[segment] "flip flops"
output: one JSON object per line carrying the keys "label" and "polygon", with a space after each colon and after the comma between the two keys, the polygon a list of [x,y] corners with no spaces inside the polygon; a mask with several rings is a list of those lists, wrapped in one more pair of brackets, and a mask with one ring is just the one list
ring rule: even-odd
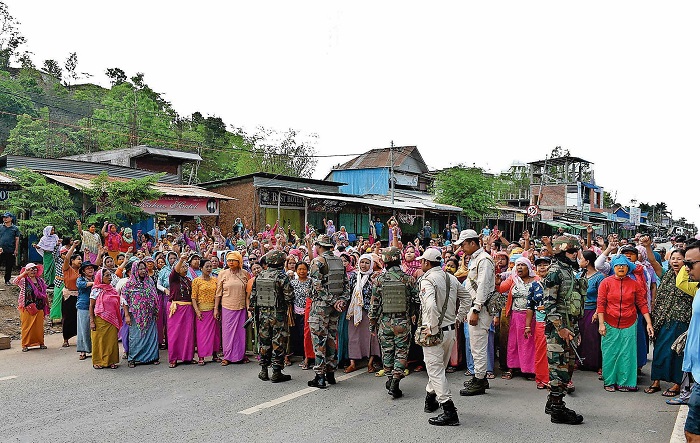
{"label": "flip flops", "polygon": [[662,396],[667,397],[675,397],[679,395],[680,393],[680,391],[678,390],[674,390],[668,389],[662,393]]}
{"label": "flip flops", "polygon": [[666,400],[666,403],[670,405],[687,405],[688,403],[687,401],[680,398],[680,397],[677,397],[673,398]]}
{"label": "flip flops", "polygon": [[[652,394],[660,391],[661,390],[660,386],[656,386],[652,385],[645,389],[644,388],[644,392],[647,394]],[[672,395],[665,395],[665,393],[664,392],[664,396],[671,397],[678,395],[678,393],[676,393]]]}

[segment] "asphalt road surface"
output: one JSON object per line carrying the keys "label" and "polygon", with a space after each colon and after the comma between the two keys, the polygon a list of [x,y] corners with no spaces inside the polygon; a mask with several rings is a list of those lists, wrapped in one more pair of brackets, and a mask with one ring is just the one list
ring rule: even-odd
{"label": "asphalt road surface", "polygon": [[[436,441],[545,442],[556,441],[669,442],[679,407],[667,405],[660,394],[605,392],[595,373],[578,371],[575,375],[576,392],[566,398],[567,404],[585,416],[585,423],[579,426],[553,425],[543,411],[547,391],[536,390],[534,383],[517,377],[509,381],[496,378],[485,396],[459,397],[458,391],[466,377],[460,372],[448,374],[461,423],[459,427],[433,427],[426,422],[431,415],[423,412],[425,372],[413,373],[402,381],[403,398],[393,401],[383,388],[384,380],[362,370],[339,377],[339,383],[324,390],[308,388],[306,382],[313,377],[312,371],[302,371],[296,363],[285,371],[294,377],[290,382],[275,384],[258,380],[259,367],[255,362],[225,367],[210,363],[205,366],[181,365],[173,369],[168,368],[166,351],[161,351],[161,364],[128,368],[124,363],[116,370],[92,368],[90,359],[79,361],[73,340],[71,348],[61,348],[61,335],[47,336],[48,350],[22,353],[16,340],[10,350],[0,351],[0,442],[55,442],[210,441],[295,442],[308,441],[397,442]],[[649,384],[648,364],[639,383],[640,389]]]}

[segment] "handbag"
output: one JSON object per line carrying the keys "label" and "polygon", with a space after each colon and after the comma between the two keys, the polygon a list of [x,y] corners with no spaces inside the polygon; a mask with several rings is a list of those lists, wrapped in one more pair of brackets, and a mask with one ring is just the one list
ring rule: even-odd
{"label": "handbag", "polygon": [[673,343],[670,348],[679,355],[679,356],[683,354],[686,343],[687,337],[687,331],[686,331],[680,335]]}
{"label": "handbag", "polygon": [[37,307],[35,303],[30,303],[26,305],[25,304],[24,310],[32,316],[36,315],[39,312]]}
{"label": "handbag", "polygon": [[[500,314],[502,309],[505,304],[505,299],[499,291],[493,290],[487,297],[484,306],[490,316],[494,317]],[[478,285],[472,278],[468,278],[474,292],[477,292]]]}
{"label": "handbag", "polygon": [[443,340],[443,332],[441,326],[446,311],[449,298],[450,289],[449,280],[449,274],[445,273],[446,285],[446,296],[438,322],[438,334],[429,334],[429,329],[425,326],[419,326],[416,331],[414,337],[415,343],[422,347],[432,347],[441,344]]}

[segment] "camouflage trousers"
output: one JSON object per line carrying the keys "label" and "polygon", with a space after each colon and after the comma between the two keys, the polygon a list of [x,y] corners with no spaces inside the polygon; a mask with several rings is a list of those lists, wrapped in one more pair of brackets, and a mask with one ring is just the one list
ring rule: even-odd
{"label": "camouflage trousers", "polygon": [[274,308],[259,308],[258,325],[258,340],[260,360],[260,365],[266,367],[272,365],[273,369],[284,369],[284,358],[289,336],[287,325],[286,326],[287,318],[286,311],[278,310]]}
{"label": "camouflage trousers", "polygon": [[313,301],[310,311],[309,318],[309,324],[315,356],[315,362],[314,371],[318,374],[324,374],[328,372],[335,372],[337,365],[337,334],[339,317],[340,313],[336,311],[332,304],[322,301]]}
{"label": "camouflage trousers", "polygon": [[405,314],[388,314],[381,317],[379,321],[378,338],[382,352],[383,365],[386,375],[395,378],[400,379],[404,377],[404,372],[407,366],[407,360],[410,343],[410,334],[411,330],[409,322]]}
{"label": "camouflage trousers", "polygon": [[[547,323],[545,328],[545,332],[547,347],[547,354],[549,369],[551,392],[554,395],[564,395],[566,386],[571,379],[570,374],[574,367],[575,361],[575,354],[565,340],[561,338],[553,324]],[[577,335],[578,330],[572,330],[573,335]],[[577,329],[577,327],[572,327],[572,329]]]}

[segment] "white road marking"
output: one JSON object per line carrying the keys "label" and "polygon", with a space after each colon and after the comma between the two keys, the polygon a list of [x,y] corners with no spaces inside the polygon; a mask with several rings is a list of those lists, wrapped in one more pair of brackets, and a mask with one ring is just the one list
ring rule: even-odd
{"label": "white road marking", "polygon": [[688,410],[688,405],[681,405],[678,412],[675,423],[673,431],[671,436],[670,443],[684,443],[686,440],[684,433],[684,427],[687,416]]}
{"label": "white road marking", "polygon": [[12,376],[10,376],[0,377],[0,381],[4,381],[14,379],[19,377],[15,375]]}
{"label": "white road marking", "polygon": [[[239,414],[250,415],[263,410],[283,403],[299,397],[319,390],[318,388],[312,387],[308,387],[278,398],[238,412]],[[363,371],[359,370],[354,373],[342,375],[335,379],[340,382],[365,373]]]}

